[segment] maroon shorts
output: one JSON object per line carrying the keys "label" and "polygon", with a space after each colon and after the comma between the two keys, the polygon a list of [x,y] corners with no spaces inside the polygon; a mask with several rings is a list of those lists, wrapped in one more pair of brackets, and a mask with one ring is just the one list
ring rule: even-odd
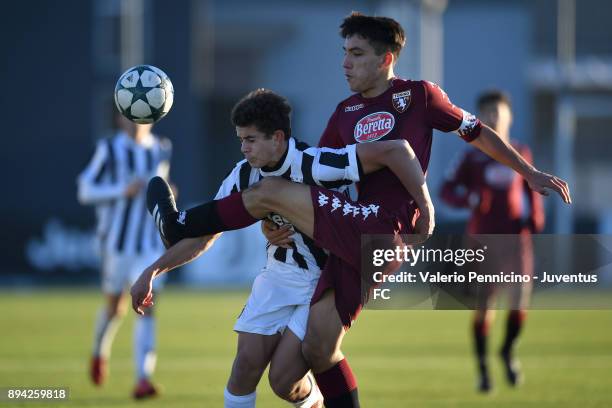
{"label": "maroon shorts", "polygon": [[368,250],[363,247],[362,234],[385,236],[388,245],[401,242],[400,233],[407,217],[400,217],[375,204],[353,201],[340,193],[317,187],[311,187],[311,194],[314,210],[314,240],[317,245],[330,251],[330,256],[324,268],[310,304],[318,303],[327,289],[334,289],[336,308],[344,326],[348,328],[359,313],[367,300],[372,283],[367,273],[362,273],[362,252]]}

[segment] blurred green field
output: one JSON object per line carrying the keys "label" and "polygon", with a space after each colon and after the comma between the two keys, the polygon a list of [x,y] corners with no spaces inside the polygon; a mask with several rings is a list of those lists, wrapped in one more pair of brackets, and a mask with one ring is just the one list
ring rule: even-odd
{"label": "blurred green field", "polygon": [[[531,311],[519,349],[527,383],[518,389],[511,389],[504,383],[501,368],[494,355],[492,364],[496,390],[491,396],[481,396],[474,391],[475,371],[468,334],[470,313],[463,311],[364,311],[345,340],[344,349],[358,377],[362,407],[612,407],[612,313],[608,311]],[[230,329],[246,298],[245,292],[197,292],[172,289],[157,302],[159,321],[157,382],[163,385],[164,393],[161,398],[148,402],[133,402],[129,397],[133,384],[131,338],[134,315],[130,312],[119,332],[113,350],[110,381],[100,390],[89,383],[87,372],[94,316],[103,297],[93,289],[0,293],[0,387],[39,387],[66,386],[70,388],[70,401],[50,403],[46,406],[97,407],[223,407],[222,396],[235,349],[236,334]],[[284,407],[288,406],[273,396],[264,377],[258,390],[258,407]],[[499,313],[493,332],[492,349],[496,350],[503,334],[503,313]],[[45,404],[27,402],[23,406],[33,407]],[[15,405],[0,401],[0,407]]]}

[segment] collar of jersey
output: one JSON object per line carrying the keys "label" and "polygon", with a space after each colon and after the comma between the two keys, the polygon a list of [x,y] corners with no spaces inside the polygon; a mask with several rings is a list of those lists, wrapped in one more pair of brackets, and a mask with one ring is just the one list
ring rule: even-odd
{"label": "collar of jersey", "polygon": [[277,169],[273,171],[266,172],[261,167],[259,170],[262,176],[266,177],[275,176],[280,176],[284,174],[289,168],[292,162],[295,151],[295,139],[291,136],[288,141],[287,153],[285,157],[284,161],[281,166]]}
{"label": "collar of jersey", "polygon": [[394,90],[395,83],[398,78],[394,77],[390,79],[389,83],[390,85],[384,92],[377,96],[367,98],[358,93],[355,94],[361,102],[370,103],[374,102],[378,102],[380,100],[384,100],[392,90]]}

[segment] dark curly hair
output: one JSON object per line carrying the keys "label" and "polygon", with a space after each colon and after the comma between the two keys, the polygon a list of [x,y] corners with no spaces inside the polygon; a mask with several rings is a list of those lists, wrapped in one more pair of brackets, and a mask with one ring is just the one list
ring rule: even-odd
{"label": "dark curly hair", "polygon": [[368,40],[375,50],[377,55],[381,55],[386,52],[391,52],[398,58],[401,50],[405,44],[405,34],[403,29],[399,23],[392,18],[369,16],[353,11],[350,15],[345,18],[340,26],[340,36],[345,39],[356,34]]}
{"label": "dark curly hair", "polygon": [[504,103],[510,108],[512,108],[511,100],[508,94],[500,90],[496,89],[491,89],[481,93],[477,98],[477,106],[480,111],[486,106],[492,104]]}
{"label": "dark curly hair", "polygon": [[283,97],[270,90],[260,88],[251,92],[241,99],[233,108],[231,114],[231,120],[234,126],[243,127],[254,126],[269,137],[277,130],[283,130],[286,140],[291,136],[291,119],[290,117],[292,109],[288,101]]}

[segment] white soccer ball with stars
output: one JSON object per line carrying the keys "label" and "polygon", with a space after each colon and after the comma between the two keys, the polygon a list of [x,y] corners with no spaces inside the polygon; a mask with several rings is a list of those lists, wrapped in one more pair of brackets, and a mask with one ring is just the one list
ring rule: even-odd
{"label": "white soccer ball with stars", "polygon": [[144,124],[148,124],[156,122],[165,116],[171,108],[173,103],[174,91],[173,86],[169,78],[163,71],[156,67],[149,65],[138,65],[129,69],[122,74],[117,82],[114,95],[115,103],[120,112],[127,118],[135,123]]}

